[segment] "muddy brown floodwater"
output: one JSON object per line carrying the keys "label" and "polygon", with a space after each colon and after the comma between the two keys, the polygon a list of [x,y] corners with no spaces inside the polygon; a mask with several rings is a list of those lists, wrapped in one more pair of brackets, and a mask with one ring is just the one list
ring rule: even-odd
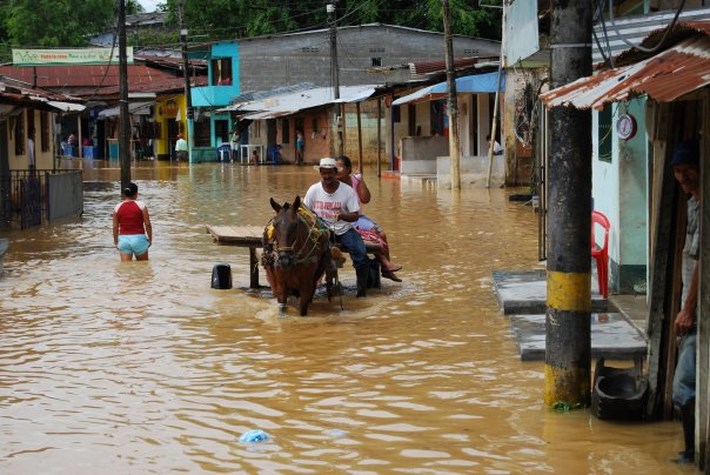
{"label": "muddy brown floodwater", "polygon": [[[682,446],[679,423],[623,424],[599,421],[587,411],[559,414],[543,406],[543,363],[520,361],[507,318],[500,313],[492,286],[492,270],[538,268],[535,217],[530,208],[506,199],[511,190],[465,190],[457,193],[365,173],[374,198],[366,210],[389,234],[394,262],[404,265],[402,285],[387,280],[365,299],[354,299],[354,273],[348,261],[340,276],[348,290],[342,302],[329,303],[321,291],[304,319],[293,306],[279,319],[277,302],[264,291],[248,291],[248,251],[213,244],[204,225],[264,225],[273,214],[268,198],[289,202],[319,178],[311,167],[243,167],[238,165],[204,164],[178,169],[166,163],[142,163],[131,173],[152,215],[155,235],[149,263],[121,263],[112,243],[110,214],[119,197],[119,170],[97,160],[84,168],[85,212],[81,219],[28,230],[2,233],[11,240],[5,274],[0,280],[0,472],[7,474],[330,473],[631,474],[692,473],[693,469],[673,466],[669,461]],[[210,289],[212,266],[223,262],[231,265],[235,289]],[[257,444],[240,443],[238,438],[249,429],[264,429],[272,438]]]}

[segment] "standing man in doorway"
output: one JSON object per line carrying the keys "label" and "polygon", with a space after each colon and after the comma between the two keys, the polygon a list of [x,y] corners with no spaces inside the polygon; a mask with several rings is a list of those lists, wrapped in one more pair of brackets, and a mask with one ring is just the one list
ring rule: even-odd
{"label": "standing man in doorway", "polygon": [[676,334],[680,339],[677,363],[674,375],[672,400],[675,406],[680,410],[685,448],[674,461],[683,464],[694,463],[695,449],[696,352],[698,287],[698,264],[700,233],[700,197],[699,144],[696,140],[678,144],[674,150],[671,162],[674,176],[685,193],[690,195],[687,202],[687,218],[685,242],[682,255],[682,287],[681,308],[674,321]]}
{"label": "standing man in doorway", "polygon": [[35,134],[34,128],[29,128],[28,133],[27,149],[28,157],[28,167],[30,174],[34,174],[36,167],[35,144],[34,138]]}
{"label": "standing man in doorway", "polygon": [[176,156],[176,160],[179,167],[181,160],[187,162],[188,158],[188,145],[182,133],[177,135],[177,140],[175,146]]}

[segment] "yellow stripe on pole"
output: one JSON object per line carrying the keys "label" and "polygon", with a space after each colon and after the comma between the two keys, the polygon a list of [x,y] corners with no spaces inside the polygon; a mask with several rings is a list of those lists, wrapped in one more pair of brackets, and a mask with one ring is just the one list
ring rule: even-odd
{"label": "yellow stripe on pole", "polygon": [[589,397],[591,389],[590,375],[588,370],[581,368],[558,368],[546,363],[545,369],[544,401],[547,406],[552,406],[558,403],[568,404],[572,409],[577,405],[587,406],[589,403]]}
{"label": "yellow stripe on pole", "polygon": [[548,270],[547,275],[547,306],[561,311],[585,312],[591,312],[591,273],[580,273],[552,271]]}

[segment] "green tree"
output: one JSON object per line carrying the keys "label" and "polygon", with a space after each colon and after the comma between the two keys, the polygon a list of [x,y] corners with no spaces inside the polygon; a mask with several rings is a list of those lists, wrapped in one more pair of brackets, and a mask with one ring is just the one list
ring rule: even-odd
{"label": "green tree", "polygon": [[[278,2],[271,0],[184,0],[185,25],[190,29],[190,36],[213,40],[255,36],[283,32],[327,27],[328,17],[323,0],[282,0]],[[339,26],[378,22],[437,31],[443,31],[441,0],[336,0],[336,17]],[[451,0],[452,28],[455,34],[500,39],[501,10],[479,7],[469,0]],[[177,23],[179,0],[167,0],[164,9],[168,12],[170,21]],[[490,0],[495,3],[501,0]]]}
{"label": "green tree", "polygon": [[[117,11],[117,0],[11,0],[0,7],[0,42],[15,47],[75,47],[86,46],[88,36],[114,28]],[[143,10],[137,0],[126,0],[126,13],[134,13]]]}

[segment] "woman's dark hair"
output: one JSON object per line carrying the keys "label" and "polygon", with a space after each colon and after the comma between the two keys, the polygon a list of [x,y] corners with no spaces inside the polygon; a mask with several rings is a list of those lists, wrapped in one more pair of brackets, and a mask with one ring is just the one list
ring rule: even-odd
{"label": "woman's dark hair", "polygon": [[351,160],[348,156],[344,155],[342,155],[337,158],[337,160],[343,161],[344,166],[350,169],[352,169],[352,164]]}
{"label": "woman's dark hair", "polygon": [[127,187],[123,189],[123,195],[129,198],[131,198],[135,196],[138,190],[138,188],[136,184],[132,182],[127,186]]}

